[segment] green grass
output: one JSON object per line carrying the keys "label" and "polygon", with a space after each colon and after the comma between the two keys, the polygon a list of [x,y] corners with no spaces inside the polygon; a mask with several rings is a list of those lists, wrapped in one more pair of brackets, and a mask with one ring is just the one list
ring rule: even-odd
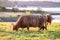
{"label": "green grass", "polygon": [[46,31],[47,30],[41,31],[43,30],[39,31],[38,32],[38,28],[30,28],[30,30],[28,32],[26,28],[22,31],[20,28],[18,31],[13,31],[12,28],[12,23],[6,22],[1,22],[0,25],[0,40],[60,40],[60,23],[53,23],[50,25],[48,25],[48,30]]}

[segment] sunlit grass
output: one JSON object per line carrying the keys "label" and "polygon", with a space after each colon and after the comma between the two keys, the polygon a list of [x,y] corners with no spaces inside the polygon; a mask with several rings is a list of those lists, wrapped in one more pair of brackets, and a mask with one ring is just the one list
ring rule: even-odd
{"label": "sunlit grass", "polygon": [[[0,40],[60,40],[60,23],[53,23],[50,25],[48,25],[48,30],[46,31],[47,30],[41,31],[43,30],[39,31],[38,32],[38,28],[30,28],[30,30],[28,32],[26,28],[22,31],[20,28],[18,31],[13,31],[12,28],[13,25],[12,24],[13,22],[0,22]],[[14,22],[14,23],[15,23],[16,22]]]}

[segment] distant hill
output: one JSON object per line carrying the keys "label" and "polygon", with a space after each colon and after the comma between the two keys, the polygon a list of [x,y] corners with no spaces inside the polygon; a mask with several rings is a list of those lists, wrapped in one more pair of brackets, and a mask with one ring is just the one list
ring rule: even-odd
{"label": "distant hill", "polygon": [[60,2],[56,2],[46,1],[10,1],[4,0],[0,0],[0,5],[7,7],[14,7],[16,5],[19,7],[25,7],[29,6],[42,7],[60,7]]}

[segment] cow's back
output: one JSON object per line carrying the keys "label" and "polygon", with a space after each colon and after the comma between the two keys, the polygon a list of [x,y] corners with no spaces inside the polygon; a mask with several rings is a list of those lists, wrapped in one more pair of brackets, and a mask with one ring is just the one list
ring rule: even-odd
{"label": "cow's back", "polygon": [[32,15],[23,16],[22,19],[23,17],[22,23],[29,26],[37,26],[41,25],[44,21],[44,17],[40,14],[41,15],[30,14]]}
{"label": "cow's back", "polygon": [[29,14],[31,15],[27,15],[21,16],[17,22],[17,23],[13,28],[13,30],[17,30],[19,28],[26,28],[26,26],[28,30],[29,28],[30,27],[39,27],[39,29],[42,28],[40,29],[45,28],[44,24],[45,20],[46,19],[44,15],[39,14],[35,15],[37,14]]}

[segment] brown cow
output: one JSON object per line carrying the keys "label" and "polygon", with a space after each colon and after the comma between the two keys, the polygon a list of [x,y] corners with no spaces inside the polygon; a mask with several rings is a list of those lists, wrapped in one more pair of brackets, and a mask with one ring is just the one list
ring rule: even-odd
{"label": "brown cow", "polygon": [[29,27],[38,27],[40,29],[38,30],[43,29],[43,30],[46,29],[47,31],[46,21],[46,17],[44,15],[38,14],[29,14],[31,15],[20,16],[20,17],[17,22],[16,25],[13,26],[13,30],[16,30],[17,32],[18,28],[27,28],[28,31],[29,29]]}

